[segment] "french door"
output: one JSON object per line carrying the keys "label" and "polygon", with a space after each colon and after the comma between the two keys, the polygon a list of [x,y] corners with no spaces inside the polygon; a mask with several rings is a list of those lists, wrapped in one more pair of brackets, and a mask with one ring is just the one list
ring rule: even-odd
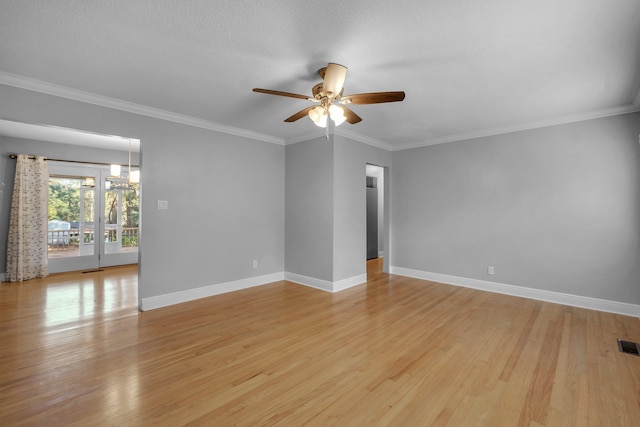
{"label": "french door", "polygon": [[95,165],[77,165],[53,161],[49,162],[48,257],[49,272],[53,273],[57,272],[93,269],[101,267],[136,263],[138,259],[139,198],[138,184],[130,184],[123,180],[115,180],[109,176],[109,168]]}
{"label": "french door", "polygon": [[101,197],[102,203],[102,216],[99,222],[101,226],[101,236],[105,236],[100,243],[100,266],[111,266],[138,263],[139,211],[139,184],[129,183],[125,180],[112,179],[108,175],[108,171],[101,170],[101,187],[104,191]]}

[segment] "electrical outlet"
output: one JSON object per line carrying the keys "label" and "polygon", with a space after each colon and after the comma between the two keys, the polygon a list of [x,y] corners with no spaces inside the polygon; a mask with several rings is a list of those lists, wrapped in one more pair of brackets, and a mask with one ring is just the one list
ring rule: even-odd
{"label": "electrical outlet", "polygon": [[257,260],[253,260],[253,268],[257,268],[258,264],[258,261]]}
{"label": "electrical outlet", "polygon": [[488,275],[494,275],[494,266],[488,266],[487,271]]}

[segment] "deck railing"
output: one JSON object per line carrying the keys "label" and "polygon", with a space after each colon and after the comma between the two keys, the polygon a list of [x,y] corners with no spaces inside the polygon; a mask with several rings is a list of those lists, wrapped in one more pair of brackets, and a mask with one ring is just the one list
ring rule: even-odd
{"label": "deck railing", "polygon": [[[80,239],[78,228],[68,230],[48,230],[48,250],[65,250],[79,247]],[[134,247],[138,246],[139,238],[139,231],[138,227],[123,227],[121,235],[122,241],[122,247]],[[118,234],[116,228],[109,228],[105,230],[105,242],[117,242]],[[83,239],[84,244],[91,244],[94,240],[94,229],[85,229]]]}

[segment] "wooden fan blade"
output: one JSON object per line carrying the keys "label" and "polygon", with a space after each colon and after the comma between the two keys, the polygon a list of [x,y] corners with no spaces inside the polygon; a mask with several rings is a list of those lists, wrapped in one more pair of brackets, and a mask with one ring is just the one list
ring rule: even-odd
{"label": "wooden fan blade", "polygon": [[312,106],[306,108],[296,113],[283,121],[288,122],[294,122],[306,116],[308,116],[309,111],[314,108],[316,107],[316,105],[312,105]]}
{"label": "wooden fan blade", "polygon": [[355,124],[363,120],[360,116],[359,116],[352,110],[348,108],[344,105],[340,105],[340,108],[342,108],[344,112],[345,118],[346,116],[346,121],[351,124]]}
{"label": "wooden fan blade", "polygon": [[372,104],[381,103],[396,102],[404,100],[405,96],[405,91],[396,91],[394,92],[384,92],[366,93],[342,96],[341,101],[347,104]]}
{"label": "wooden fan blade", "polygon": [[333,93],[335,97],[340,93],[343,87],[346,76],[347,71],[347,67],[337,64],[333,63],[329,63],[324,73],[323,84],[324,92],[329,93]]}
{"label": "wooden fan blade", "polygon": [[256,88],[253,89],[254,92],[288,97],[300,99],[309,100],[310,98],[311,97],[303,95],[292,93],[279,91],[266,89]]}

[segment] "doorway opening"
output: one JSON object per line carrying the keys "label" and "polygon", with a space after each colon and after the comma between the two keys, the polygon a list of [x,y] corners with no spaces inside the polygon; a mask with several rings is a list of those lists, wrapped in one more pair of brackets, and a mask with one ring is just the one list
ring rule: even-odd
{"label": "doorway opening", "polygon": [[385,267],[388,263],[387,257],[388,231],[386,209],[386,194],[388,187],[385,183],[385,176],[388,169],[372,164],[366,164],[366,242],[367,278],[370,280],[389,270]]}
{"label": "doorway opening", "polygon": [[49,177],[48,234],[48,265],[50,273],[95,269],[102,267],[138,263],[138,254],[140,205],[139,200],[140,192],[138,183],[130,183],[114,185],[108,166],[96,164],[70,164],[63,162],[49,161]]}

